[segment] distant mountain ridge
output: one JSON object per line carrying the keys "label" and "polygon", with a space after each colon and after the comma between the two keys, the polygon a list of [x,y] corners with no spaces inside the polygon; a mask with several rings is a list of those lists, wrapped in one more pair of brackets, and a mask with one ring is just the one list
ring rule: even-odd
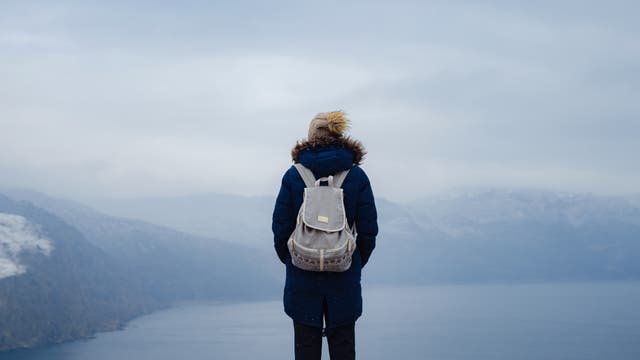
{"label": "distant mountain ridge", "polygon": [[[177,198],[112,200],[92,202],[93,208],[74,201],[53,198],[31,190],[3,189],[0,193],[0,210],[5,222],[0,221],[0,236],[13,237],[0,243],[16,245],[16,227],[39,226],[54,249],[47,253],[45,243],[34,243],[14,251],[0,250],[0,264],[12,264],[0,279],[0,350],[54,343],[89,336],[97,331],[116,329],[132,317],[184,300],[207,299],[245,300],[281,297],[284,269],[275,254],[270,226],[274,198],[208,194]],[[586,194],[494,189],[457,192],[423,198],[401,204],[377,198],[380,230],[375,251],[363,272],[363,283],[405,284],[639,280],[640,273],[640,206],[637,197],[603,197]],[[21,265],[27,270],[16,272]]]}
{"label": "distant mountain ridge", "polygon": [[198,195],[156,198],[112,199],[96,199],[88,204],[104,213],[127,218],[143,220],[156,224],[162,224],[178,230],[200,236],[217,238],[248,246],[265,249],[263,240],[270,238],[271,217],[270,212],[276,198],[266,197],[248,197],[235,195],[215,194]]}
{"label": "distant mountain ridge", "polygon": [[[640,205],[638,196],[599,196],[588,194],[534,190],[464,189],[418,199],[403,204],[377,198],[380,230],[378,244],[363,276],[364,281],[390,283],[508,282],[626,279],[640,279],[640,270],[633,260],[633,256],[640,256]],[[245,230],[239,242],[272,253],[273,240],[270,228],[274,198],[206,194],[184,197],[113,200],[94,200],[91,205],[105,212],[155,222],[159,221],[187,232],[204,231],[202,227],[191,226],[189,220],[204,222],[215,214],[216,223],[228,223]],[[173,221],[179,211],[182,221]]]}
{"label": "distant mountain ridge", "polygon": [[640,206],[633,202],[633,197],[596,196],[591,194],[557,193],[546,191],[501,190],[490,189],[453,193],[420,199],[406,205],[413,221],[420,229],[415,235],[422,238],[421,248],[426,255],[425,261],[437,265],[428,270],[423,267],[420,271],[427,274],[438,274],[428,279],[433,282],[495,281],[500,282],[628,280],[640,279],[640,266],[634,259],[640,255]]}

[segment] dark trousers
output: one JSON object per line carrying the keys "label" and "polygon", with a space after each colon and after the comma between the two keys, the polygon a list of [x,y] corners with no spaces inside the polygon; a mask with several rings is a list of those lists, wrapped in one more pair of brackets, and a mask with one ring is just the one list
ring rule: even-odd
{"label": "dark trousers", "polygon": [[[295,342],[295,360],[321,360],[323,329],[321,328],[308,326],[294,322]],[[323,332],[327,339],[330,357],[331,360],[355,360],[355,335],[354,333],[355,323],[343,326],[327,329]]]}

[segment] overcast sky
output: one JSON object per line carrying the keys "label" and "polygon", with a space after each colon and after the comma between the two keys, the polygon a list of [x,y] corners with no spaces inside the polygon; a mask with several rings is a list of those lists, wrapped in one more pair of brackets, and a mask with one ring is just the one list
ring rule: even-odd
{"label": "overcast sky", "polygon": [[5,1],[0,1],[0,186],[20,186],[68,197],[176,195],[209,192],[275,196],[283,172],[290,166],[290,148],[306,135],[309,121],[317,112],[344,108],[352,120],[351,136],[362,140],[369,152],[364,164],[377,195],[398,200],[459,187],[516,187],[613,194],[640,193],[640,34],[638,2],[538,1],[292,1],[288,2],[244,1],[135,1]]}

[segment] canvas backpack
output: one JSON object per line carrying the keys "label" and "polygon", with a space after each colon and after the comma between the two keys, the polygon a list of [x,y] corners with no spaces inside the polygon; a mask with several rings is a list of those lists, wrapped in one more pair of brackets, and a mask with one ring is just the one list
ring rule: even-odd
{"label": "canvas backpack", "polygon": [[[293,265],[305,270],[342,272],[348,270],[351,265],[353,253],[356,247],[355,232],[350,229],[346,217],[342,184],[347,175],[349,170],[342,171],[330,176],[316,180],[311,170],[298,163],[294,165],[300,174],[305,184],[303,202],[297,215],[296,226],[287,243]],[[320,186],[323,181],[328,182],[328,186]]]}

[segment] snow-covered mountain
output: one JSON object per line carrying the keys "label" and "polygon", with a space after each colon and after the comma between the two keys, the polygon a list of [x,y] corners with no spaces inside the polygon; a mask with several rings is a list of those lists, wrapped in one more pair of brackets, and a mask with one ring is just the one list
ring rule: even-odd
{"label": "snow-covered mountain", "polygon": [[80,204],[61,199],[55,199],[34,191],[7,191],[11,197],[0,194],[0,339],[0,350],[33,346],[70,340],[91,335],[97,331],[113,330],[132,317],[183,300],[241,300],[277,297],[281,293],[282,268],[258,251],[224,241],[196,236],[136,220],[107,216]]}
{"label": "snow-covered mountain", "polygon": [[113,330],[132,317],[160,306],[152,297],[140,290],[140,280],[128,275],[123,263],[105,253],[99,248],[88,242],[79,231],[55,216],[29,203],[16,201],[0,194],[0,237],[3,249],[4,268],[4,277],[0,279],[0,350],[33,346],[59,342],[89,336],[97,331]]}
{"label": "snow-covered mountain", "polygon": [[[450,282],[483,281],[518,282],[522,281],[605,280],[640,279],[640,267],[635,259],[640,255],[640,207],[628,197],[605,197],[588,194],[560,193],[546,191],[489,189],[487,190],[459,191],[415,200],[403,206],[407,215],[404,220],[408,225],[399,224],[399,220],[387,215],[386,207],[381,207],[381,235],[379,251],[380,264],[372,263],[371,270],[376,279],[396,280],[401,279],[412,282]],[[404,261],[406,248],[399,249],[393,245],[399,238],[411,243],[410,261]]]}
{"label": "snow-covered mountain", "polygon": [[[173,298],[174,281],[182,284],[181,291],[191,291],[195,297],[202,292],[221,296],[234,294],[252,298],[265,293],[274,293],[271,286],[282,278],[281,264],[271,262],[270,252],[247,248],[241,244],[223,240],[219,237],[206,237],[175,230],[172,223],[152,223],[120,216],[107,215],[83,204],[73,201],[51,197],[36,191],[20,189],[3,189],[4,193],[16,199],[27,201],[54,214],[73,226],[83,233],[88,241],[115,258],[120,259],[134,266],[134,272],[149,279],[150,291],[160,294],[166,292],[169,298]],[[202,286],[202,279],[203,275],[208,284],[206,288]],[[220,283],[229,285],[219,287]],[[257,278],[254,273],[260,274]]]}
{"label": "snow-covered mountain", "polygon": [[[419,199],[403,204],[381,199],[377,200],[380,230],[376,249],[364,275],[366,282],[416,283],[482,281],[526,281],[640,279],[640,270],[632,258],[640,254],[640,206],[636,197],[605,197],[588,194],[527,190],[484,189],[480,190],[460,190]],[[267,197],[248,197],[209,194],[169,198],[141,198],[121,200],[97,200],[91,203],[103,211],[114,215],[127,216],[178,228],[187,232],[206,234],[273,252],[270,224],[274,199]],[[208,219],[213,224],[227,224],[227,226],[203,228]],[[242,235],[234,234],[233,229],[242,229]]]}
{"label": "snow-covered mountain", "polygon": [[545,191],[494,190],[456,191],[445,195],[433,196],[417,200],[408,204],[408,208],[417,216],[419,221],[426,226],[433,226],[455,237],[485,224],[525,221],[533,221],[543,224],[566,224],[576,227],[597,223],[602,225],[620,223],[640,225],[640,204],[634,203],[634,197],[603,197],[590,194],[570,193],[556,193]]}
{"label": "snow-covered mountain", "polygon": [[[285,270],[274,253],[271,231],[272,198],[225,195],[197,195],[181,198],[151,198],[91,202],[99,211],[73,201],[53,198],[35,191],[3,189],[9,197],[0,195],[0,275],[0,349],[31,346],[88,336],[96,331],[113,329],[132,317],[180,300],[201,299],[253,299],[263,297],[280,298]],[[506,282],[640,280],[640,206],[636,197],[603,197],[585,194],[496,189],[454,192],[401,204],[381,199],[377,200],[380,230],[376,248],[362,275],[364,283],[413,284],[477,282]]]}
{"label": "snow-covered mountain", "polygon": [[25,273],[27,269],[25,265],[20,261],[20,255],[24,252],[31,252],[40,253],[49,256],[53,248],[51,240],[45,237],[37,225],[32,223],[23,216],[0,212],[0,279]]}

